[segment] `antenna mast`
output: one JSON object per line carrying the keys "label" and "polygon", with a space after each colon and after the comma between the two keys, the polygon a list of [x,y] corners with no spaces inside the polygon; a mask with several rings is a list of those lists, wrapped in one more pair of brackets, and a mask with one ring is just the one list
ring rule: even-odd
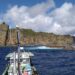
{"label": "antenna mast", "polygon": [[21,75],[20,70],[20,33],[18,27],[17,29],[17,36],[18,48],[18,75]]}

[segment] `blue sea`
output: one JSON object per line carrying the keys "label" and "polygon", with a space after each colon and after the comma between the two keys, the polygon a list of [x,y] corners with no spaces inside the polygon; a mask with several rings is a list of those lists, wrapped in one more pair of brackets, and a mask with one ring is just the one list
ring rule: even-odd
{"label": "blue sea", "polygon": [[[67,50],[59,49],[61,50],[56,49],[52,50],[54,49],[36,49],[32,50],[34,49],[28,49],[30,50],[26,49],[26,51],[31,52],[33,52],[35,56],[33,58],[32,56],[32,61],[36,68],[38,73],[40,74],[38,75],[75,75],[75,51],[73,50]],[[6,64],[9,62],[5,60],[5,56],[9,53],[12,52],[18,48],[14,47],[0,47],[0,75],[2,75],[2,74],[6,67]]]}

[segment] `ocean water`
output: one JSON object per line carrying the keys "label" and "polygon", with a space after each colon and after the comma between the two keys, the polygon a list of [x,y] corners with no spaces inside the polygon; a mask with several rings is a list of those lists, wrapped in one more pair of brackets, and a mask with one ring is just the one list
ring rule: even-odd
{"label": "ocean water", "polygon": [[[30,52],[29,51],[34,53],[34,55],[36,56],[32,57],[32,62],[36,68],[38,73],[40,74],[38,75],[75,75],[75,51],[71,50],[61,50],[55,49],[57,50],[47,49],[42,49],[28,50],[28,48],[26,51]],[[5,60],[5,56],[9,53],[12,52],[18,48],[10,47],[0,47],[0,75],[2,75],[3,72],[6,67],[6,64],[9,62]]]}

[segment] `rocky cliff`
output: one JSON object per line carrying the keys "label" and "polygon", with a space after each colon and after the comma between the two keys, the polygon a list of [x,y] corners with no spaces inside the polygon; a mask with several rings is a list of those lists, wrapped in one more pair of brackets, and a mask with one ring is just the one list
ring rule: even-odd
{"label": "rocky cliff", "polygon": [[8,32],[9,28],[8,25],[7,25],[3,22],[4,23],[0,24],[0,45],[6,45],[7,41],[6,41],[8,37]]}
{"label": "rocky cliff", "polygon": [[[73,46],[71,46],[73,43],[73,37],[68,35],[56,35],[52,33],[37,32],[35,32],[30,29],[20,29],[20,44],[23,45],[28,44],[26,45],[31,44],[39,44],[46,45],[52,47],[59,47],[70,48]],[[10,30],[8,26],[4,23],[0,25],[0,45],[17,45],[17,34],[16,29],[12,29]]]}

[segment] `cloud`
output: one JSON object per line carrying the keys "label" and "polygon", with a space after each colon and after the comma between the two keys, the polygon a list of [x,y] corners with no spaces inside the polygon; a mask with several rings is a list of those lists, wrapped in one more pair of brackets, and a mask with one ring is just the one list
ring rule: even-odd
{"label": "cloud", "polygon": [[[48,18],[52,19],[51,18],[47,16],[45,16],[48,10],[55,7],[53,0],[49,0],[46,2],[42,2],[44,3],[37,4],[31,7],[23,6],[19,7],[16,5],[9,9],[7,11],[4,15],[4,18],[7,23],[11,23],[9,22],[16,23],[14,24],[21,26],[19,27],[27,28],[27,29],[31,28],[36,31],[44,31],[43,29],[41,30],[42,27],[45,23],[47,26],[47,21],[46,23],[47,19],[50,19]],[[44,28],[46,31],[47,27],[46,29]],[[48,23],[50,23],[49,21]]]}
{"label": "cloud", "polygon": [[33,15],[45,14],[49,9],[55,7],[55,5],[53,1],[54,0],[47,0],[47,2],[42,2],[44,3],[37,4],[34,6],[33,6],[30,8],[29,9],[30,14]]}
{"label": "cloud", "polygon": [[[71,34],[75,35],[74,32],[75,34],[75,6],[70,3],[65,3],[59,8],[55,8],[55,6],[53,0],[48,0],[48,2],[44,3],[45,2],[38,4],[37,4],[31,7],[23,6],[18,7],[17,5],[14,6],[7,10],[7,12],[2,16],[4,16],[4,20],[8,23],[11,24],[9,23],[15,24],[21,28],[31,29],[35,31],[49,32],[52,33],[50,32],[57,34],[63,34],[61,35],[66,34]],[[46,12],[52,8],[53,8],[55,9],[50,12],[48,13]]]}
{"label": "cloud", "polygon": [[[74,22],[75,18],[75,6],[70,3],[64,3],[61,7],[56,9],[50,14],[54,19],[54,21],[55,21],[59,24],[60,24],[61,27],[60,34],[72,34],[75,32],[75,20]],[[61,33],[61,32],[62,32],[63,33]]]}

